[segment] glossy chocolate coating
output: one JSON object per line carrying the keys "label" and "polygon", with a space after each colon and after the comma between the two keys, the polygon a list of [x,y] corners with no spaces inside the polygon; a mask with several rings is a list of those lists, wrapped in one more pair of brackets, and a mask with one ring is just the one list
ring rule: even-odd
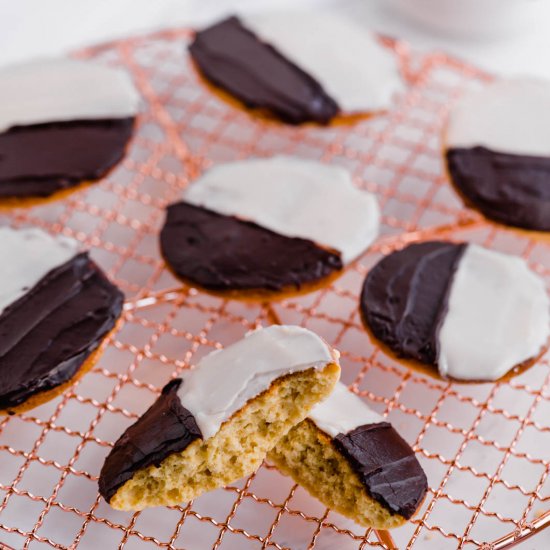
{"label": "glossy chocolate coating", "polygon": [[340,254],[322,248],[307,239],[286,237],[251,222],[242,221],[232,216],[222,215],[207,209],[184,202],[180,202],[168,206],[166,220],[160,236],[162,254],[173,271],[181,278],[206,289],[214,291],[262,291],[273,292],[290,289],[299,290],[304,284],[317,282],[343,268]]}
{"label": "glossy chocolate coating", "polygon": [[117,441],[106,459],[101,471],[99,481],[99,492],[108,502],[113,497],[117,490],[139,470],[153,464],[158,466],[166,457],[173,453],[182,451],[195,440],[202,437],[201,433],[192,414],[183,407],[177,393],[183,380],[175,378],[164,387],[160,396],[150,408],[131,426],[124,433]]}
{"label": "glossy chocolate coating", "polygon": [[285,121],[294,124],[310,121],[326,124],[338,114],[339,109],[337,104],[325,91],[315,79],[293,63],[272,46],[264,42],[244,26],[238,18],[230,17],[197,33],[189,49],[191,56],[205,77],[210,81],[239,99],[248,107],[266,109]]}
{"label": "glossy chocolate coating", "polygon": [[346,434],[340,434],[334,438],[334,445],[348,460],[352,468],[357,474],[370,496],[393,513],[410,519],[421,503],[427,491],[427,478],[411,448],[389,423],[383,422],[361,426]]}
{"label": "glossy chocolate coating", "polygon": [[6,308],[0,316],[0,409],[7,410],[20,404],[36,394],[52,389],[70,380],[78,371],[84,362],[113,328],[122,310],[123,295],[88,257],[87,253],[81,253],[62,265],[52,270],[21,298]]}
{"label": "glossy chocolate coating", "polygon": [[435,241],[429,241],[410,245],[385,257],[371,269],[365,280],[361,296],[360,306],[363,319],[374,335],[393,350],[398,356],[415,359],[425,364],[436,365],[437,357],[437,337],[439,328],[447,311],[448,295],[452,278],[466,245]]}
{"label": "glossy chocolate coating", "polygon": [[448,150],[446,154],[449,173],[455,186],[471,205],[479,210],[488,218],[507,225],[539,231],[550,231],[550,157],[541,157],[501,153],[482,147],[456,148]]}
{"label": "glossy chocolate coating", "polygon": [[88,120],[48,123],[13,127],[0,134],[0,198],[47,197],[58,191],[75,186],[84,181],[96,180],[102,177],[122,159],[133,130],[134,117],[120,119]]}

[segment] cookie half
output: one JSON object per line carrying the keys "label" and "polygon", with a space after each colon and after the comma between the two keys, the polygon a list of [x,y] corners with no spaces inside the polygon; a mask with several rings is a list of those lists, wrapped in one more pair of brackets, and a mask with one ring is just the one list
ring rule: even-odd
{"label": "cookie half", "polygon": [[0,69],[0,156],[0,201],[51,197],[56,193],[102,177],[121,160],[132,133],[138,106],[139,97],[128,75],[123,71],[87,62],[69,59],[48,59]]}
{"label": "cookie half", "polygon": [[244,298],[272,298],[311,290],[340,274],[345,265],[355,259],[368,248],[378,233],[380,216],[376,198],[356,188],[346,170],[312,161],[280,156],[267,159],[255,159],[220,165],[208,171],[185,192],[184,201],[170,205],[160,239],[162,253],[168,265],[177,276],[186,282],[212,292]]}
{"label": "cookie half", "polygon": [[348,390],[342,383],[338,383],[329,397],[314,408],[305,420],[293,428],[268,454],[269,459],[328,507],[352,519],[363,526],[384,529],[397,527],[412,517],[422,502],[427,492],[427,479],[413,451],[392,426],[372,410],[356,395]]}
{"label": "cookie half", "polygon": [[102,341],[114,327],[122,311],[123,295],[105,276],[84,251],[80,252],[76,242],[63,237],[53,237],[37,229],[15,230],[4,226],[0,231],[0,256],[4,259],[0,269],[0,389],[0,413],[14,413],[33,407],[58,395],[65,386],[90,367],[97,358],[97,351]]}
{"label": "cookie half", "polygon": [[283,13],[261,16],[231,17],[198,32],[189,48],[193,60],[205,78],[249,107],[265,111],[293,125],[309,121],[326,124],[340,114],[363,114],[387,110],[391,105],[395,95],[404,89],[396,56],[381,44],[373,35],[344,18],[312,11],[308,13]]}
{"label": "cookie half", "polygon": [[497,380],[515,369],[532,363],[546,346],[549,333],[549,301],[543,280],[530,270],[523,259],[493,251],[473,244],[430,241],[410,245],[385,257],[371,269],[364,283],[360,304],[363,320],[370,331],[399,357],[409,358],[438,369],[440,376],[467,381],[482,381]]}
{"label": "cookie half", "polygon": [[266,454],[284,434],[304,418],[314,405],[330,393],[339,377],[338,353],[331,349],[314,333],[296,326],[274,326],[249,333],[245,338],[222,350],[218,350],[205,357],[182,379],[176,379],[165,386],[159,399],[116,442],[101,471],[99,485],[100,494],[115,508],[125,510],[140,510],[151,506],[179,504],[250,474],[260,466]]}
{"label": "cookie half", "polygon": [[468,204],[492,220],[509,226],[545,232],[550,231],[550,117],[550,82],[536,79],[497,80],[482,90],[466,94],[451,110],[445,137],[445,152],[448,170],[452,183]]}

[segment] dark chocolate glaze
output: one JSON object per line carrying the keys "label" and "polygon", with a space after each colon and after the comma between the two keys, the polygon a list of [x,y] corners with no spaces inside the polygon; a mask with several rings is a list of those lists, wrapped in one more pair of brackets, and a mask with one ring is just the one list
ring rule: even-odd
{"label": "dark chocolate glaze", "polygon": [[214,291],[280,291],[284,289],[300,289],[304,284],[317,282],[342,269],[342,262],[339,254],[325,249],[306,239],[286,237],[251,222],[242,221],[232,216],[223,215],[185,202],[180,202],[168,206],[166,220],[160,236],[162,254],[173,271],[181,278],[206,289]]}
{"label": "dark chocolate glaze", "polygon": [[429,365],[436,365],[438,348],[437,343],[438,332],[447,310],[448,295],[453,276],[466,245],[435,241],[431,241],[410,245],[385,257],[371,269],[365,280],[361,296],[360,306],[363,319],[374,335],[401,357],[412,358]]}
{"label": "dark chocolate glaze", "polygon": [[480,146],[471,148],[451,148],[446,153],[448,169],[453,182],[458,190],[472,206],[478,209],[488,218],[507,225],[538,231],[550,231],[550,157],[539,157],[496,152]]}
{"label": "dark chocolate glaze", "polygon": [[266,109],[285,121],[294,124],[310,121],[326,124],[339,113],[339,107],[315,79],[289,60],[273,47],[245,27],[237,17],[230,17],[197,33],[189,49],[191,56],[205,77],[214,84],[241,100],[248,107]]}
{"label": "dark chocolate glaze", "polygon": [[0,316],[0,409],[9,410],[37,394],[54,388],[70,380],[78,371],[85,361],[114,326],[122,310],[123,295],[88,257],[87,253],[82,253],[48,273],[21,298],[7,307]]}
{"label": "dark chocolate glaze", "polygon": [[346,434],[339,434],[333,440],[336,447],[348,460],[352,468],[357,474],[370,496],[394,514],[398,514],[407,519],[411,518],[423,500],[427,490],[427,478],[412,449],[389,423],[383,422],[359,427]]}
{"label": "dark chocolate glaze", "polygon": [[157,466],[170,454],[183,451],[195,440],[203,437],[192,414],[183,407],[177,393],[183,380],[175,378],[164,387],[160,396],[150,408],[131,426],[124,433],[117,441],[106,459],[101,471],[99,481],[99,492],[109,502],[119,488],[132,477],[135,472],[153,464]]}
{"label": "dark chocolate glaze", "polygon": [[48,123],[13,127],[0,134],[0,198],[47,197],[58,191],[75,186],[84,181],[96,180],[102,177],[122,159],[133,130],[134,117],[118,119],[86,120]]}

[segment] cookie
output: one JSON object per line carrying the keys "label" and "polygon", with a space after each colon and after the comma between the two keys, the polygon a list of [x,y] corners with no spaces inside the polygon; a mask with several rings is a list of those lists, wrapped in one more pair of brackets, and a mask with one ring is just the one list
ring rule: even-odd
{"label": "cookie", "polygon": [[106,277],[85,252],[80,252],[75,241],[62,237],[53,237],[37,229],[17,230],[3,226],[0,230],[0,256],[4,259],[0,271],[0,394],[0,413],[9,414],[29,409],[55,397],[92,366],[97,359],[101,343],[114,327],[122,311],[123,295]]}
{"label": "cookie", "polygon": [[408,358],[436,369],[441,377],[464,381],[494,381],[531,364],[545,348],[549,333],[549,301],[543,280],[530,270],[523,259],[493,251],[474,244],[429,241],[410,245],[385,257],[367,273],[359,303],[363,319],[369,331],[399,357]]}
{"label": "cookie", "polygon": [[345,265],[355,259],[368,248],[378,233],[380,215],[376,199],[371,195],[356,188],[346,170],[312,161],[280,156],[267,159],[255,159],[220,165],[209,170],[186,190],[183,201],[169,206],[160,238],[161,251],[170,269],[185,282],[214,293],[245,299],[274,299],[315,289],[340,275]]}
{"label": "cookie", "polygon": [[244,18],[230,17],[198,32],[189,48],[190,55],[204,78],[248,107],[271,115],[291,124],[310,122],[326,124],[340,115],[364,114],[385,111],[391,106],[395,95],[404,89],[396,56],[380,44],[376,37],[345,18],[313,12],[306,13],[257,15]]}
{"label": "cookie", "polygon": [[478,210],[489,219],[508,226],[541,232],[550,231],[550,114],[550,82],[536,79],[497,80],[482,90],[469,93],[456,103],[450,112],[445,138],[445,153],[449,176],[454,186],[468,205]]}
{"label": "cookie", "polygon": [[427,491],[427,479],[413,451],[392,426],[372,410],[356,395],[348,390],[342,383],[338,383],[329,397],[314,407],[306,419],[292,429],[268,454],[268,458],[326,506],[364,526],[385,529],[397,527],[412,517],[422,503]]}
{"label": "cookie", "polygon": [[0,134],[0,203],[18,205],[53,196],[82,184],[100,179],[122,159],[133,130],[139,97],[128,75],[123,71],[87,62],[68,59],[48,59],[4,68],[0,70]]}
{"label": "cookie", "polygon": [[245,338],[222,350],[216,350],[205,357],[182,379],[175,379],[164,388],[160,397],[134,425],[130,426],[115,444],[101,471],[99,482],[100,493],[114,508],[124,510],[140,510],[152,506],[180,504],[250,474],[260,466],[266,454],[294,425],[303,420],[312,407],[331,392],[339,376],[338,353],[331,349],[317,335],[301,327],[276,325],[249,333]]}

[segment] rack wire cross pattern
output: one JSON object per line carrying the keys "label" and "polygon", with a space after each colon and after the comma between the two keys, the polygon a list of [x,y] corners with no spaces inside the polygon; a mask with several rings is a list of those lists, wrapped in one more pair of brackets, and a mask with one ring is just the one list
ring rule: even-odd
{"label": "rack wire cross pattern", "polygon": [[[127,295],[123,322],[104,347],[103,357],[93,370],[61,397],[24,414],[0,419],[0,542],[7,548],[239,549],[338,550],[377,548],[506,548],[542,530],[550,523],[548,474],[550,463],[550,405],[548,357],[543,357],[534,367],[505,383],[465,385],[449,383],[409,369],[381,353],[362,328],[357,309],[360,286],[369,268],[384,254],[418,240],[430,238],[474,241],[495,249],[522,255],[548,283],[550,271],[549,245],[493,225],[463,207],[446,180],[441,160],[440,134],[449,103],[466,88],[478,86],[489,77],[482,72],[441,55],[417,56],[400,43],[384,40],[398,55],[409,87],[392,112],[350,125],[289,127],[253,117],[219,99],[200,82],[184,53],[190,31],[176,30],[114,42],[79,52],[80,56],[123,67],[131,73],[144,99],[138,127],[125,161],[104,180],[54,203],[0,213],[1,222],[19,226],[33,225],[78,239]],[[429,495],[415,519],[388,535],[364,529],[328,510],[268,463],[249,477],[183,505],[131,514],[112,510],[97,494],[98,472],[114,440],[153,402],[163,385],[209,352],[242,337],[249,329],[277,321],[300,324],[316,331],[342,352],[343,380],[375,409],[386,416],[416,449],[430,481]],[[382,237],[332,285],[305,296],[270,304],[248,304],[216,298],[179,285],[165,268],[158,251],[157,239],[165,206],[178,198],[185,187],[212,163],[273,154],[292,154],[345,166],[353,173],[357,185],[377,195],[383,210]]]}

